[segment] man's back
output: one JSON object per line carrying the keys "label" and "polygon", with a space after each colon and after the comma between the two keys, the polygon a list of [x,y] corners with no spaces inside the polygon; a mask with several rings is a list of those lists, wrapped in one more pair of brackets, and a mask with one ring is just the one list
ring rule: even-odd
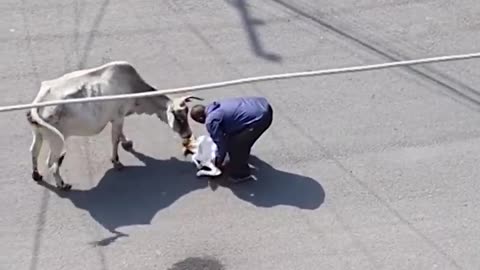
{"label": "man's back", "polygon": [[238,131],[258,121],[268,110],[269,103],[264,97],[236,97],[234,98],[228,98],[214,102],[206,108],[207,116],[206,123],[208,124],[213,121],[219,121],[223,132],[230,134]]}

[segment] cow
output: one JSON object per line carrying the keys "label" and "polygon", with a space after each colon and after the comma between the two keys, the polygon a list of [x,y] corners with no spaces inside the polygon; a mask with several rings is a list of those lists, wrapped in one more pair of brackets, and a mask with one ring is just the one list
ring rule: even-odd
{"label": "cow", "polygon": [[[32,128],[33,139],[30,149],[32,161],[32,177],[34,181],[41,182],[43,178],[38,169],[38,158],[44,139],[48,142],[50,149],[46,163],[55,180],[57,188],[66,191],[70,190],[72,185],[64,182],[59,171],[66,154],[65,141],[72,136],[94,136],[103,131],[107,124],[111,122],[111,138],[112,148],[111,161],[115,169],[121,169],[123,166],[119,159],[118,152],[118,146],[120,142],[125,151],[133,150],[133,142],[126,137],[123,131],[124,118],[133,114],[155,115],[163,122],[169,125],[172,130],[183,140],[183,146],[187,145],[193,135],[188,119],[188,113],[189,109],[187,103],[193,100],[204,100],[196,96],[188,95],[177,98],[171,98],[165,95],[159,95],[150,97],[105,101],[56,105],[29,109],[26,116]],[[79,70],[67,73],[51,80],[42,81],[39,92],[32,103],[59,100],[136,93],[156,91],[156,89],[143,80],[132,65],[125,61],[114,61],[92,68]]]}

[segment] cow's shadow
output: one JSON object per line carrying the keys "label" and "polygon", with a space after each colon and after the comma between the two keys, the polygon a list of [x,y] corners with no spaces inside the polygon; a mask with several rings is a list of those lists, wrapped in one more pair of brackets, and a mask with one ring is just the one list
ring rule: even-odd
{"label": "cow's shadow", "polygon": [[[143,162],[146,166],[126,166],[121,172],[114,169],[108,170],[96,186],[88,190],[72,190],[68,192],[59,191],[51,184],[44,182],[39,183],[63,198],[69,199],[76,207],[86,210],[95,221],[114,235],[92,243],[98,246],[106,246],[118,239],[129,235],[118,231],[119,227],[135,225],[149,225],[154,216],[161,210],[168,207],[181,197],[193,191],[209,187],[209,182],[204,179],[200,179],[195,176],[195,166],[189,161],[184,161],[174,158],[166,160],[158,160],[132,150],[133,155]],[[239,198],[260,207],[271,207],[279,205],[293,206],[303,209],[316,209],[324,202],[325,193],[321,185],[312,178],[278,170],[253,155],[250,162],[257,168],[256,175],[259,181],[236,184],[226,184],[225,177],[220,177],[210,182],[211,187],[215,188],[215,183],[230,189]]]}
{"label": "cow's shadow", "polygon": [[118,227],[136,225],[149,225],[153,217],[161,210],[168,207],[181,197],[191,192],[208,186],[208,182],[195,177],[195,166],[190,162],[173,158],[166,160],[158,160],[132,150],[133,155],[143,162],[146,166],[126,166],[121,172],[114,169],[108,170],[96,186],[88,190],[72,190],[68,192],[60,192],[52,185],[44,182],[40,183],[61,197],[69,199],[76,207],[88,211],[92,218],[114,235],[94,243],[96,245],[107,245],[119,238],[127,235],[117,231]]}
{"label": "cow's shadow", "polygon": [[258,181],[251,181],[242,183],[234,184],[225,181],[225,178],[219,178],[217,182],[219,186],[229,188],[237,197],[258,207],[273,207],[282,205],[296,207],[301,209],[314,210],[321,206],[325,199],[325,191],[319,182],[309,177],[275,169],[271,165],[257,157],[252,155],[249,162],[254,168],[252,172],[256,177]]}

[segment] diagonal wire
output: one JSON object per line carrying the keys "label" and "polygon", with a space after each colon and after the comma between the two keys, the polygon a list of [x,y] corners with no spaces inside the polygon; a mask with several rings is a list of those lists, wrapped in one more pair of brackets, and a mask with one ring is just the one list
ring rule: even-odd
{"label": "diagonal wire", "polygon": [[251,83],[255,82],[264,81],[288,79],[302,77],[306,77],[339,74],[390,68],[423,64],[472,59],[480,57],[480,52],[476,53],[453,55],[399,61],[376,64],[356,66],[300,72],[269,75],[254,77],[250,77],[227,81],[184,87],[130,94],[116,95],[60,100],[44,102],[6,106],[0,107],[0,113],[5,112],[50,106],[66,104],[109,101],[126,99],[150,97],[162,95],[204,90],[225,87],[234,85]]}

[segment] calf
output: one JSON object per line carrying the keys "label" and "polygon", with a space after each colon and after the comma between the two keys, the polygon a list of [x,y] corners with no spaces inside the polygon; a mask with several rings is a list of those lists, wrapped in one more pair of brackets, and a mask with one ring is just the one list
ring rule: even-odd
{"label": "calf", "polygon": [[190,141],[184,148],[184,156],[192,155],[191,159],[197,168],[197,172],[196,174],[198,177],[205,176],[215,177],[221,175],[222,171],[217,167],[215,165],[215,160],[216,156],[217,146],[210,136],[203,135],[196,139],[192,137]]}
{"label": "calf", "polygon": [[[111,161],[117,170],[123,167],[118,156],[118,148],[119,142],[125,150],[130,151],[133,147],[132,141],[127,138],[123,131],[124,117],[134,114],[140,114],[155,115],[182,138],[184,146],[187,145],[192,134],[188,119],[188,104],[192,99],[203,100],[201,97],[187,96],[172,99],[163,94],[153,97],[58,105],[31,109],[27,113],[27,118],[32,127],[33,141],[30,150],[32,157],[32,178],[36,181],[42,181],[43,177],[38,170],[38,158],[44,139],[48,142],[50,149],[47,162],[47,166],[53,174],[57,187],[63,190],[70,190],[72,186],[63,181],[59,171],[66,153],[65,142],[68,137],[75,136],[93,136],[99,134],[111,122],[111,132],[112,150]],[[40,89],[33,103],[57,100],[137,93],[157,90],[145,82],[132,65],[124,61],[115,61],[93,68],[74,71],[57,78],[42,82]]]}

